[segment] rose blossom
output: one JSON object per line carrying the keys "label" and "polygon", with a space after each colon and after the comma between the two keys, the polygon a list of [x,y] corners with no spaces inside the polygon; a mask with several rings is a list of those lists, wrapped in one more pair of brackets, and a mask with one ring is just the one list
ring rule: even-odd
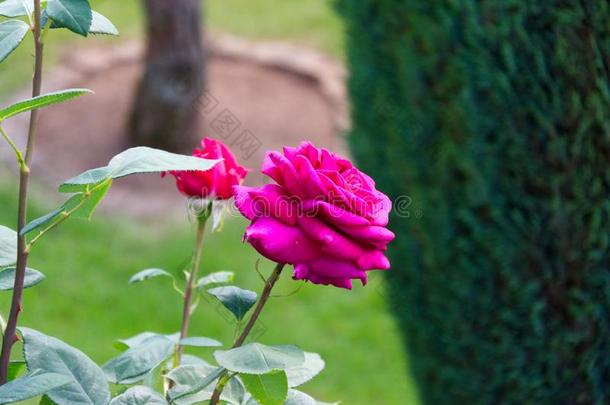
{"label": "rose blossom", "polygon": [[209,159],[223,159],[209,170],[205,171],[171,171],[170,173],[175,177],[178,190],[183,194],[190,197],[211,198],[223,200],[233,198],[233,187],[242,183],[247,173],[247,169],[238,164],[235,157],[225,144],[219,141],[205,137],[201,142],[202,148],[195,148],[192,156]]}
{"label": "rose blossom", "polygon": [[307,280],[316,283],[352,289],[352,279],[360,279],[364,286],[367,280],[367,271],[377,269],[388,269],[391,265],[384,254],[387,244],[394,238],[394,234],[386,228],[391,202],[387,196],[376,190],[374,181],[356,168],[347,160],[324,149],[319,149],[309,142],[304,142],[297,148],[285,147],[283,154],[273,151],[266,154],[261,171],[277,183],[255,188],[239,186],[235,187],[235,202],[241,213],[252,221],[243,237],[262,255],[274,261],[294,265],[294,279]]}

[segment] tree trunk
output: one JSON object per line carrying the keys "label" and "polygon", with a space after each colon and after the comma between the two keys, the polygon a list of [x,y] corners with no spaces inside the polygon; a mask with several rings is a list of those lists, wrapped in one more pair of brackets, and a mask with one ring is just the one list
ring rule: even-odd
{"label": "tree trunk", "polygon": [[128,126],[131,144],[144,145],[179,152],[191,151],[198,137],[198,102],[203,93],[204,77],[204,52],[201,35],[201,15],[200,0],[144,0],[144,6],[147,16],[147,47],[144,72],[137,90]]}

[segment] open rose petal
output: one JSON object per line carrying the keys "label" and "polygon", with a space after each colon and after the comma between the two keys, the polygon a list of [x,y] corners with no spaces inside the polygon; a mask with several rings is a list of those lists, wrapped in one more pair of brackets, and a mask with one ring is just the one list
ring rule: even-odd
{"label": "open rose petal", "polygon": [[[350,161],[326,150],[317,148],[311,142],[303,142],[297,148],[285,147],[282,154],[278,152],[267,152],[263,165],[263,172],[278,184],[254,188],[236,188],[236,203],[241,212],[253,221],[246,233],[246,240],[265,256],[274,261],[295,264],[294,278],[337,287],[351,289],[353,279],[367,282],[367,271],[388,269],[391,265],[385,254],[389,242],[394,239],[394,234],[386,228],[391,208],[390,199],[375,188],[375,181],[354,167]],[[263,215],[253,206],[255,200],[262,200],[270,205]],[[287,202],[288,211],[278,207]]]}
{"label": "open rose petal", "polygon": [[332,229],[323,222],[315,218],[299,217],[298,223],[307,236],[321,243],[323,251],[340,258],[356,260],[364,254],[364,250],[359,245],[348,238],[340,234]]}
{"label": "open rose petal", "polygon": [[300,228],[287,225],[275,219],[263,217],[257,219],[247,228],[244,239],[248,242],[260,253],[271,260],[281,263],[288,263],[293,264],[298,263],[307,262],[319,257],[321,250],[319,245],[307,237]]}

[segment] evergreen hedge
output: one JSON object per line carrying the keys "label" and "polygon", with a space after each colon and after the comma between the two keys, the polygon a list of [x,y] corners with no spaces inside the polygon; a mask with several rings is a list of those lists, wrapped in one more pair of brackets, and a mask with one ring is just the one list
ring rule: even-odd
{"label": "evergreen hedge", "polygon": [[390,224],[398,237],[389,250],[394,268],[387,273],[392,305],[404,331],[411,367],[426,404],[571,404],[610,403],[610,3],[606,0],[485,0],[338,0],[338,8],[346,21],[353,127],[350,137],[353,152],[359,163],[394,200],[406,194],[413,202],[403,199],[400,214],[395,211]]}

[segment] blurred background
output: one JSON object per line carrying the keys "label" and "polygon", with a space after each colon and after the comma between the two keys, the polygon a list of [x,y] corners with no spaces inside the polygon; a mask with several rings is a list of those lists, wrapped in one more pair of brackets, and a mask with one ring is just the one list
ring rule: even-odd
{"label": "blurred background", "polygon": [[[103,164],[123,148],[140,143],[188,153],[203,135],[219,139],[230,145],[242,165],[258,170],[264,151],[307,140],[353,158],[395,202],[390,227],[398,236],[388,250],[394,267],[384,275],[372,274],[369,286],[349,292],[307,284],[297,295],[280,299],[263,314],[262,342],[273,344],[291,342],[322,355],[328,368],[304,389],[320,400],[357,404],[514,404],[601,404],[610,402],[610,248],[610,4],[606,1],[545,1],[255,0],[96,1],[91,6],[114,21],[122,36],[82,40],[64,33],[53,33],[46,51],[45,90],[79,86],[94,89],[96,95],[43,111],[35,168],[37,177],[31,217],[46,212],[60,201],[55,185],[82,170]],[[49,275],[45,283],[25,296],[24,323],[76,345],[100,363],[116,354],[112,341],[147,330],[168,333],[178,330],[179,299],[161,279],[144,286],[125,284],[135,271],[152,266],[178,271],[189,256],[194,233],[172,179],[149,176],[117,182],[92,224],[72,221],[43,242],[32,264]],[[246,224],[233,217],[205,249],[203,271],[235,270],[239,285],[260,291],[253,249],[237,245]],[[26,97],[31,72],[31,47],[25,46],[0,68],[0,101]],[[0,223],[13,224],[16,198],[12,162],[0,148]],[[227,342],[232,330],[221,313],[202,310],[195,315],[192,329]],[[23,134],[26,120],[7,123],[8,133]],[[288,278],[280,284],[281,293],[290,294],[294,286]],[[255,173],[248,180],[252,185],[266,181]],[[2,310],[6,311],[8,297],[2,296]],[[80,254],[71,252],[77,239]]]}
{"label": "blurred background", "polygon": [[[60,30],[52,31],[45,50],[44,92],[69,87],[88,87],[96,93],[80,101],[50,108],[41,115],[41,130],[34,163],[35,181],[30,218],[41,215],[63,201],[56,188],[62,181],[86,169],[104,164],[115,154],[132,145],[148,145],[189,154],[203,136],[220,139],[232,148],[241,164],[254,170],[247,182],[258,185],[265,180],[258,173],[264,152],[308,140],[339,153],[347,153],[345,134],[348,122],[343,24],[332,3],[323,0],[273,1],[115,1],[93,0],[92,8],[109,18],[121,33],[120,37],[95,37],[83,39]],[[144,285],[126,285],[131,274],[147,267],[162,267],[177,274],[188,260],[194,243],[194,227],[187,217],[186,199],[176,191],[173,179],[145,176],[117,182],[92,222],[70,221],[41,245],[31,264],[45,270],[48,278],[39,290],[25,292],[23,322],[78,347],[100,364],[119,354],[112,342],[148,330],[172,334],[179,329],[182,302],[168,283],[158,279]],[[264,311],[260,340],[269,344],[295,343],[303,349],[320,353],[328,364],[323,374],[303,388],[316,398],[330,402],[342,400],[345,404],[417,403],[398,329],[388,309],[383,278],[373,274],[369,286],[348,291],[307,284],[295,295],[278,299]],[[253,267],[259,256],[249,245],[240,244],[247,223],[236,216],[227,220],[223,231],[207,239],[201,273],[226,270],[235,271],[237,285],[260,292],[263,284]],[[0,69],[0,98],[2,102],[28,97],[31,74],[31,44],[24,44]],[[234,328],[229,317],[203,302],[193,319],[192,332],[229,342]],[[0,224],[14,224],[16,197],[13,162],[7,150],[0,148]],[[7,122],[7,130],[21,140],[28,120]],[[297,286],[288,276],[278,287],[278,295],[292,293]],[[9,311],[9,294],[0,295],[1,311]],[[269,271],[273,264],[262,263],[262,270]],[[197,352],[208,357],[212,350]],[[72,252],[77,240],[79,253]]]}

